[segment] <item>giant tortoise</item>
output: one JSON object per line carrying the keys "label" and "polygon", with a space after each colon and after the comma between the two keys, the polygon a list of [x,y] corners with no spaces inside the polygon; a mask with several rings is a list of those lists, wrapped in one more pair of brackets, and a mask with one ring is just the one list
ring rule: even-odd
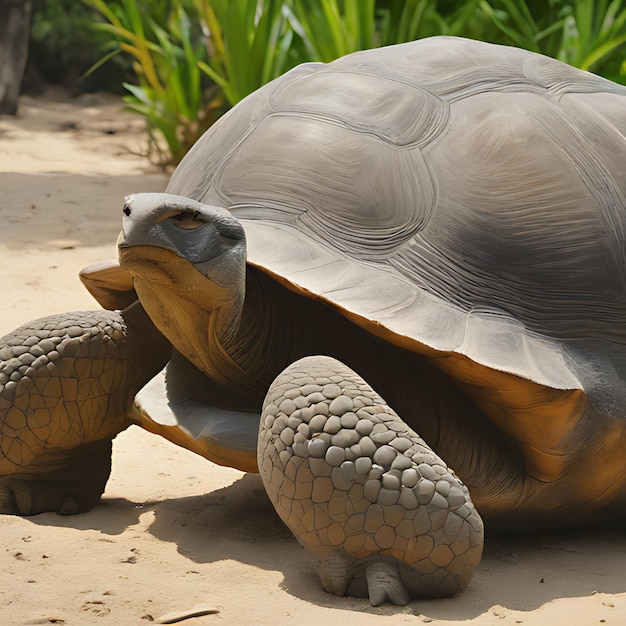
{"label": "giant tortoise", "polygon": [[483,520],[492,528],[566,527],[626,514],[626,88],[527,51],[453,38],[434,38],[347,56],[331,63],[301,65],[246,98],[206,133],[174,172],[165,194],[130,195],[124,207],[118,261],[84,269],[82,279],[106,310],[55,316],[27,324],[2,339],[0,509],[7,514],[78,513],[96,505],[109,474],[111,438],[133,422],[219,463],[259,473],[275,508],[301,543],[319,558],[323,587],[336,594],[369,595],[371,602],[406,603],[411,597],[453,594],[466,586],[481,556]]}

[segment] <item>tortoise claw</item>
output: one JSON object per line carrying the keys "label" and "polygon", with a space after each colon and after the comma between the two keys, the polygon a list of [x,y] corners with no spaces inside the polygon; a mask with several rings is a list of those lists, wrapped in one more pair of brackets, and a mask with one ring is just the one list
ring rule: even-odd
{"label": "tortoise claw", "polygon": [[32,510],[33,512],[33,500],[31,492],[17,488],[13,491],[13,495],[15,510],[10,512],[28,516]]}
{"label": "tortoise claw", "polygon": [[387,600],[396,605],[405,606],[409,601],[409,594],[401,580],[397,564],[394,562],[387,560],[373,558],[370,563],[366,566],[366,577],[368,588],[370,602],[372,606],[378,606],[382,604]]}
{"label": "tortoise claw", "polygon": [[[329,554],[327,559],[321,562],[319,570],[320,579],[325,590],[338,596],[349,595],[368,595],[372,606],[378,606],[388,601],[396,605],[405,606],[410,600],[409,594],[401,579],[397,561],[379,555],[368,558],[365,562],[360,564],[343,550],[337,550]],[[363,585],[363,568],[366,588],[360,589]]]}
{"label": "tortoise claw", "polygon": [[80,506],[76,499],[71,496],[67,496],[63,501],[58,509],[57,513],[61,515],[72,515],[76,514],[80,512]]}
{"label": "tortoise claw", "polygon": [[341,596],[345,595],[348,585],[353,578],[354,570],[354,559],[350,558],[345,552],[338,550],[331,553],[327,559],[322,561],[318,573],[323,586],[326,591],[335,595]]}

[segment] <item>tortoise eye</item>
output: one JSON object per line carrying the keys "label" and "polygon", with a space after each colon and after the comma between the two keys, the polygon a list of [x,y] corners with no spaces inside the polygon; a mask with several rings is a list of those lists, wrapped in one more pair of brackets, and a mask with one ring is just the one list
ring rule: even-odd
{"label": "tortoise eye", "polygon": [[187,211],[174,215],[170,218],[176,227],[186,230],[194,230],[203,226],[206,222],[200,215],[199,211]]}

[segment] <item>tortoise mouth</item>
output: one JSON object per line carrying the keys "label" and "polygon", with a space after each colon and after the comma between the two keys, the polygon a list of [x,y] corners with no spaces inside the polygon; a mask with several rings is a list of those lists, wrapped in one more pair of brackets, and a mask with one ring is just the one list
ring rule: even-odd
{"label": "tortoise mouth", "polygon": [[191,269],[190,264],[178,251],[161,246],[145,244],[127,244],[118,242],[118,255],[120,267],[132,275],[134,279],[146,280],[162,284],[175,281],[176,276]]}

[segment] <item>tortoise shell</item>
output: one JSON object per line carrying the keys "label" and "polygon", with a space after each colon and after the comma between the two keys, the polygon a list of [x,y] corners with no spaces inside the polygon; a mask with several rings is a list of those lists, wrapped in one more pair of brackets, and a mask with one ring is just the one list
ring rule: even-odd
{"label": "tortoise shell", "polygon": [[457,38],[438,37],[354,54],[331,63],[301,65],[252,94],[218,122],[193,147],[174,174],[166,191],[229,209],[243,223],[248,243],[248,260],[293,289],[329,303],[364,328],[400,346],[436,356],[440,353],[461,355],[478,364],[553,388],[584,390],[598,410],[617,416],[626,408],[626,205],[626,88],[528,51]]}

